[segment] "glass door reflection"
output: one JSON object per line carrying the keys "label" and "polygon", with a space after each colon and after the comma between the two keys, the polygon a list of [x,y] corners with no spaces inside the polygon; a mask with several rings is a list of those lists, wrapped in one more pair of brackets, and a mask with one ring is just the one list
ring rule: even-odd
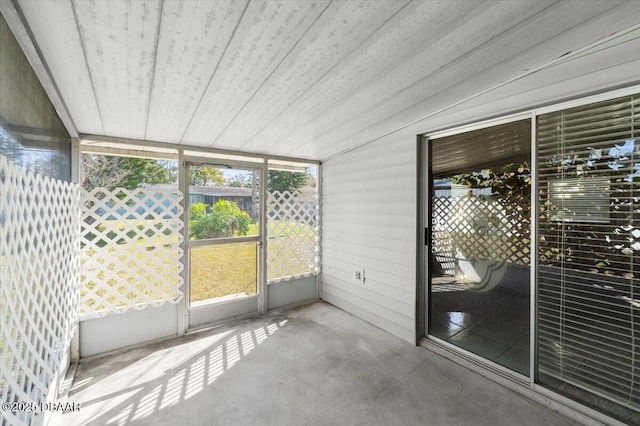
{"label": "glass door reflection", "polygon": [[432,174],[430,195],[431,211],[431,238],[429,274],[429,334],[524,375],[529,375],[530,351],[530,333],[529,329],[531,177],[529,165],[531,156],[530,143],[530,120],[524,120],[428,141],[431,145],[430,166]]}

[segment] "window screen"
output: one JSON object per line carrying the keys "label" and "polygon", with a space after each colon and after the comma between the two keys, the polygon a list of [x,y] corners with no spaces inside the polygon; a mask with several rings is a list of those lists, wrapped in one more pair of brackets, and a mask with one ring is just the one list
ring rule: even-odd
{"label": "window screen", "polygon": [[539,225],[537,342],[538,348],[537,378],[540,383],[626,422],[636,423],[640,408],[640,105],[640,94],[542,115],[537,118],[539,199],[540,206]]}

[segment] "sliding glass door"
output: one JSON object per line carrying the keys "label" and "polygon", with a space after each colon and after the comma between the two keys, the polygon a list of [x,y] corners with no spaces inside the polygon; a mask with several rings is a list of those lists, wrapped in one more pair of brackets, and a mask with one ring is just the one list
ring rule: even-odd
{"label": "sliding glass door", "polygon": [[[628,424],[640,423],[640,95],[636,94],[566,107],[551,107],[534,112],[535,121],[521,120],[470,131],[431,136],[425,143],[426,151],[424,186],[428,188],[425,223],[427,287],[426,306],[428,337],[462,354],[484,360],[487,366],[502,365],[517,375],[529,376],[529,383],[565,396]],[[530,167],[532,145],[535,164]]]}
{"label": "sliding glass door", "polygon": [[530,343],[530,258],[531,174],[529,165],[531,157],[531,120],[522,120],[501,125],[429,140],[430,200],[430,217],[428,221],[430,232],[428,294],[429,334],[481,357],[524,375],[529,375]]}
{"label": "sliding glass door", "polygon": [[538,147],[540,216],[539,221],[537,344],[537,381],[556,391],[631,424],[637,424],[640,418],[640,140],[640,96],[635,95],[544,114],[538,117],[536,130]]}

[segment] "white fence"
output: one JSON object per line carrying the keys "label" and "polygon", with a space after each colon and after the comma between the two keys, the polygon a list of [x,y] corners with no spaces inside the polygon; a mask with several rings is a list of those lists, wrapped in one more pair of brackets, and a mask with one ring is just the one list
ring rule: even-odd
{"label": "white fence", "polygon": [[[0,399],[4,402],[27,403],[44,401],[56,377],[64,367],[62,363],[79,320],[99,317],[128,310],[179,302],[183,298],[182,195],[179,191],[107,189],[82,190],[77,185],[26,172],[0,155]],[[268,283],[316,275],[319,271],[319,198],[317,193],[271,192],[267,198]],[[36,414],[28,411],[2,410],[0,414],[0,426],[31,424]]]}
{"label": "white fence", "polygon": [[121,313],[131,309],[139,310],[149,306],[160,306],[165,303],[178,303],[183,297],[181,273],[183,269],[182,231],[183,226],[181,201],[184,196],[177,190],[152,190],[141,188],[135,190],[95,188],[91,191],[82,190],[81,207],[82,211],[81,230],[81,292],[80,319],[87,319],[99,317],[112,313]]}
{"label": "white fence", "polygon": [[[500,260],[523,265],[529,265],[530,250],[529,229],[527,225],[515,217],[510,217],[505,206],[512,208],[517,208],[497,198],[480,195],[460,197],[433,197],[432,209],[433,254],[443,272],[454,276],[457,272],[457,263],[459,259],[491,260]],[[524,211],[523,216],[527,216],[530,212]]]}
{"label": "white fence", "polygon": [[[44,401],[52,383],[61,368],[61,364],[77,326],[79,250],[79,191],[76,185],[27,172],[0,156],[0,401],[11,403],[27,403]],[[27,410],[15,411],[1,410],[0,425],[14,425],[31,424],[35,413]]]}
{"label": "white fence", "polygon": [[267,278],[268,284],[319,274],[320,237],[319,230],[319,198],[317,192],[310,194],[304,194],[299,191],[270,191],[267,197]]}

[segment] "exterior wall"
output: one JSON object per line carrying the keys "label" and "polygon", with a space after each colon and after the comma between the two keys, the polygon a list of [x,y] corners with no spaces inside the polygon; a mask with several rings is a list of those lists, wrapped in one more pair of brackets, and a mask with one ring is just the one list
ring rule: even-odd
{"label": "exterior wall", "polygon": [[205,202],[205,198],[203,195],[197,194],[190,194],[189,197],[189,205],[195,204],[198,203],[203,203]]}
{"label": "exterior wall", "polygon": [[[376,142],[338,157],[323,164],[322,227],[322,298],[410,342],[415,343],[415,277],[416,143],[415,138],[409,139],[399,138]],[[355,281],[353,276],[355,268],[364,269],[364,285]]]}
{"label": "exterior wall", "polygon": [[[606,48],[587,52],[476,97],[351,151],[323,162],[322,249],[322,275],[321,298],[346,310],[412,343],[416,342],[416,282],[417,196],[416,173],[417,150],[416,135],[458,126],[612,89],[640,83],[640,38],[635,37],[608,44]],[[356,283],[352,278],[354,268],[365,268],[365,285]]]}

